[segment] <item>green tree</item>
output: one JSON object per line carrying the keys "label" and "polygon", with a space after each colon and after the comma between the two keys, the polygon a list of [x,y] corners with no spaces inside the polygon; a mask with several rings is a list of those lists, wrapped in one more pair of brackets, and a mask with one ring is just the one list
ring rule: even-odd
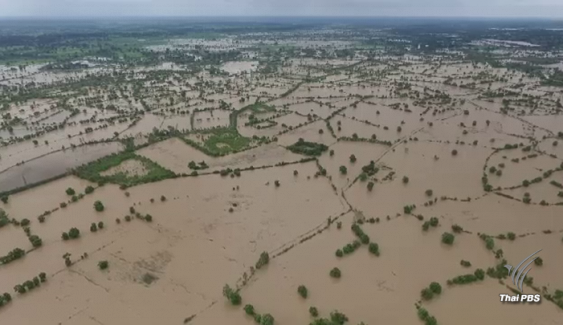
{"label": "green tree", "polygon": [[330,274],[331,277],[336,278],[340,278],[341,276],[341,272],[339,268],[336,267],[332,269],[329,274]]}
{"label": "green tree", "polygon": [[248,304],[246,306],[245,304],[244,310],[247,315],[253,316],[255,314],[255,310],[253,306],[254,305]]}
{"label": "green tree", "polygon": [[107,260],[103,260],[103,261],[98,262],[98,266],[100,270],[104,270],[108,268],[109,266],[109,264]]}
{"label": "green tree", "polygon": [[431,300],[433,298],[434,294],[429,288],[423,288],[425,289],[421,290],[421,296],[423,300]]}
{"label": "green tree", "polygon": [[453,244],[455,237],[453,234],[446,232],[442,234],[442,241],[444,244],[451,245]]}
{"label": "green tree", "polygon": [[312,306],[309,308],[309,312],[312,317],[318,317],[319,313],[318,314],[318,309],[316,307]]}
{"label": "green tree", "polygon": [[90,229],[91,232],[97,232],[98,228],[96,224],[97,223],[92,223]]}
{"label": "green tree", "polygon": [[373,242],[371,242],[368,247],[370,253],[375,254],[373,255],[378,256],[380,255],[379,248],[378,244]]}
{"label": "green tree", "polygon": [[349,157],[349,159],[351,163],[355,163],[357,160],[356,156],[353,154]]}
{"label": "green tree", "polygon": [[91,186],[87,186],[85,189],[85,194],[90,194],[94,192],[94,188]]}
{"label": "green tree", "polygon": [[66,189],[66,194],[70,196],[74,195],[75,194],[75,190],[72,188],[70,187]]}
{"label": "green tree", "polygon": [[370,182],[372,181],[368,182],[367,187],[368,191],[372,192],[370,191],[372,191],[374,186],[374,182]]}
{"label": "green tree", "polygon": [[74,228],[71,228],[68,234],[68,235],[71,239],[75,239],[79,237],[80,235],[80,231],[76,228],[72,227]]}
{"label": "green tree", "polygon": [[274,323],[275,321],[273,316],[269,314],[263,314],[261,318],[260,325],[274,325]]}
{"label": "green tree", "polygon": [[257,268],[255,269],[260,269],[261,267],[266,265],[269,264],[269,254],[266,252],[262,252],[255,266]]}
{"label": "green tree", "polygon": [[347,174],[347,170],[346,166],[341,166],[340,165],[339,170],[342,175],[346,175]]}
{"label": "green tree", "polygon": [[442,288],[440,284],[436,282],[432,282],[429,287],[430,290],[435,294],[441,294],[442,290]]}
{"label": "green tree", "polygon": [[100,201],[95,201],[94,204],[94,208],[97,212],[101,212],[104,211],[105,208],[102,202]]}
{"label": "green tree", "polygon": [[405,184],[409,183],[409,178],[406,176],[405,176],[402,178],[402,182]]}
{"label": "green tree", "polygon": [[297,290],[300,296],[304,298],[307,298],[308,296],[308,291],[306,287],[304,285],[300,285]]}

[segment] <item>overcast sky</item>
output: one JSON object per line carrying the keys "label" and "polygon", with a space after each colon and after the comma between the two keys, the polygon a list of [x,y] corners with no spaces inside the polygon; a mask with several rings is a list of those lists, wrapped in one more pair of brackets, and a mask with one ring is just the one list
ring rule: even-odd
{"label": "overcast sky", "polygon": [[0,0],[0,16],[41,16],[45,17],[96,16],[458,16],[481,17],[550,17],[563,18],[563,0]]}

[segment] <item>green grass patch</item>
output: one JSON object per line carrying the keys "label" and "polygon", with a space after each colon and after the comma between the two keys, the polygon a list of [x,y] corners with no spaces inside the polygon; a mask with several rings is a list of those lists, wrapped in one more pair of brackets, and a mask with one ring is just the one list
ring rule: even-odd
{"label": "green grass patch", "polygon": [[[129,187],[145,183],[154,182],[175,177],[175,173],[160,166],[147,158],[137,155],[129,151],[124,152],[107,156],[80,167],[76,169],[75,174],[79,177],[97,183],[112,183],[122,185]],[[132,159],[141,162],[146,170],[146,173],[142,175],[131,175],[121,172],[110,175],[102,176],[101,173],[119,165],[124,162]]]}
{"label": "green grass patch", "polygon": [[218,128],[206,132],[209,136],[204,142],[203,144],[198,143],[190,139],[184,138],[183,139],[186,143],[198,149],[211,156],[223,156],[232,153],[240,152],[250,146],[252,139],[242,136],[235,128]]}
{"label": "green grass patch", "polygon": [[252,111],[255,114],[257,114],[269,112],[275,112],[276,110],[274,107],[261,102],[259,102],[248,106],[248,109]]}
{"label": "green grass patch", "polygon": [[295,153],[301,154],[309,156],[320,156],[324,152],[328,150],[328,146],[318,143],[304,141],[303,139],[299,139],[299,141],[294,144],[287,147],[287,149]]}

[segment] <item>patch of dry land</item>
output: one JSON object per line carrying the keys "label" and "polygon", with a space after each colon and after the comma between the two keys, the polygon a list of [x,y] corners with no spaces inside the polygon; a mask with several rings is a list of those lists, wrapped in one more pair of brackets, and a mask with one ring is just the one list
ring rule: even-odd
{"label": "patch of dry land", "polygon": [[[563,324],[563,127],[560,112],[560,87],[542,88],[538,77],[515,70],[474,63],[463,54],[393,56],[354,47],[348,38],[320,41],[314,35],[285,33],[283,37],[270,39],[268,34],[233,35],[158,44],[145,55],[156,55],[159,65],[131,68],[126,64],[113,64],[84,74],[46,70],[4,70],[0,84],[9,85],[36,80],[42,91],[3,105],[0,145],[0,294],[0,324],[119,325],[189,324],[194,325],[238,325],[447,324],[464,325],[487,324]],[[541,250],[522,278],[523,294],[541,295],[541,303],[502,303],[499,294],[522,294],[505,265],[517,266],[526,256]],[[172,65],[163,59],[181,60],[183,52],[189,59],[185,65]]]}

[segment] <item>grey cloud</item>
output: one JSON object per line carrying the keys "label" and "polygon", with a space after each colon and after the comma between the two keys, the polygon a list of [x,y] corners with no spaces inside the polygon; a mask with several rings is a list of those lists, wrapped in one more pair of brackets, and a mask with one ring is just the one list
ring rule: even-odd
{"label": "grey cloud", "polygon": [[295,15],[302,16],[478,16],[563,17],[563,1],[559,0],[0,0],[0,16],[203,16],[291,16]]}

